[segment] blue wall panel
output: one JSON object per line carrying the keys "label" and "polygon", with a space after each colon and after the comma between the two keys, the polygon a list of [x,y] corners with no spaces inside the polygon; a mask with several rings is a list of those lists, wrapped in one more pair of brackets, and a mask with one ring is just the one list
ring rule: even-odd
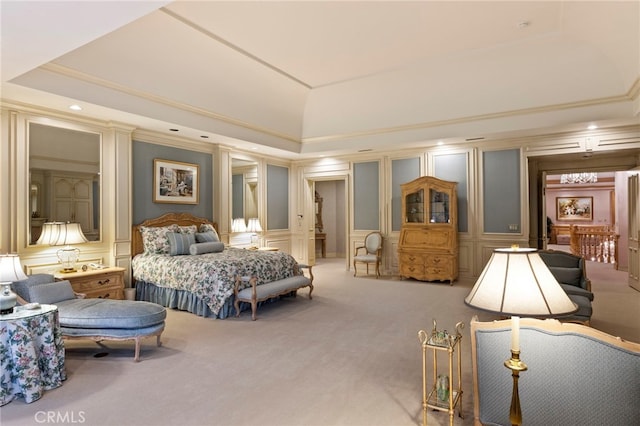
{"label": "blue wall panel", "polygon": [[380,219],[379,212],[380,208],[379,197],[379,162],[367,162],[365,163],[355,163],[354,166],[354,229],[359,230],[379,230],[380,224]]}
{"label": "blue wall panel", "polygon": [[[147,219],[156,217],[168,212],[187,212],[199,217],[215,220],[213,216],[212,185],[213,178],[212,161],[212,155],[204,153],[137,141],[133,141],[132,150],[133,163],[132,218],[133,224],[138,224]],[[154,159],[158,159],[191,163],[199,165],[199,201],[198,205],[186,204],[153,203],[153,176]]]}

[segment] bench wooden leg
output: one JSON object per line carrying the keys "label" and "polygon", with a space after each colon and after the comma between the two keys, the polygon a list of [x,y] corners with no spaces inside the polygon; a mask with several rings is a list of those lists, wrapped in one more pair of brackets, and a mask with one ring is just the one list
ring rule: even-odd
{"label": "bench wooden leg", "polygon": [[255,321],[256,319],[257,306],[257,302],[256,300],[252,300],[251,302],[252,316],[252,321]]}

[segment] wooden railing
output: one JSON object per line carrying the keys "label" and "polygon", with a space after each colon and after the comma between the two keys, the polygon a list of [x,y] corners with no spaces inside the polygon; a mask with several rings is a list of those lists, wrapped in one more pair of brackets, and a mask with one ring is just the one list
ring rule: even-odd
{"label": "wooden railing", "polygon": [[573,254],[583,257],[587,260],[614,264],[616,270],[618,268],[618,243],[619,235],[610,230],[608,226],[585,226],[571,225],[570,230],[570,249]]}

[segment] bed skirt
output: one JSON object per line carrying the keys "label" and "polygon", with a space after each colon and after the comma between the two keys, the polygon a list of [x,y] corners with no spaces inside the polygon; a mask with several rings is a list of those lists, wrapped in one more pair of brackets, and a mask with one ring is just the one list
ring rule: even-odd
{"label": "bed skirt", "polygon": [[[152,283],[148,283],[143,281],[136,281],[136,300],[149,301],[169,308],[187,311],[203,317],[212,317],[222,319],[235,315],[235,309],[233,306],[234,299],[232,295],[223,306],[218,315],[214,315],[208,305],[197,296],[185,290],[181,290],[164,287],[159,287]],[[246,309],[242,305],[241,310]]]}

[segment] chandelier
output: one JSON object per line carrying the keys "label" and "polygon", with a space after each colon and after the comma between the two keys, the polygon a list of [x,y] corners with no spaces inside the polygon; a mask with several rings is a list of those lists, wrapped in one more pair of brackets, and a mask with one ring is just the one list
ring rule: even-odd
{"label": "chandelier", "polygon": [[562,174],[560,180],[560,184],[572,184],[593,183],[597,183],[597,173],[593,172],[583,172],[581,173],[576,173]]}

